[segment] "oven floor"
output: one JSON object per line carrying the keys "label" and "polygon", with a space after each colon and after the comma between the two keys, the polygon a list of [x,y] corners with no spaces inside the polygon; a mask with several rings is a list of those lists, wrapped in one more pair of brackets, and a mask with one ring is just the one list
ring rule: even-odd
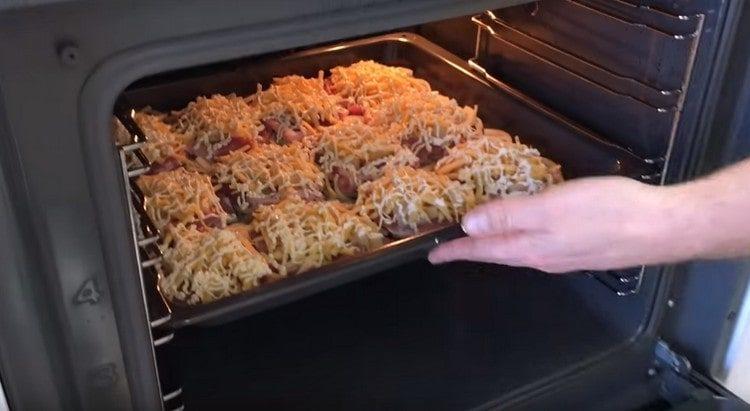
{"label": "oven floor", "polygon": [[[235,406],[251,409],[460,409],[475,407],[586,358],[622,340],[602,323],[565,283],[574,280],[563,277],[543,275],[532,271],[462,263],[434,268],[423,260],[221,327],[183,329],[173,341],[186,409],[212,409]],[[590,279],[592,288],[602,286]]]}

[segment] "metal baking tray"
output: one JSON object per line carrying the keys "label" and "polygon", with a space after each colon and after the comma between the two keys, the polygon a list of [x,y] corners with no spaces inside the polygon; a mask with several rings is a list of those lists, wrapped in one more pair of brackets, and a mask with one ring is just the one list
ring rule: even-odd
{"label": "metal baking tray", "polygon": [[[570,122],[505,84],[487,81],[464,61],[421,37],[410,33],[395,33],[365,39],[349,41],[308,50],[280,53],[163,74],[144,79],[130,86],[122,95],[118,105],[128,110],[148,106],[164,111],[181,108],[197,96],[218,93],[250,94],[255,91],[256,83],[266,84],[274,77],[294,74],[313,76],[319,71],[369,58],[384,64],[408,67],[414,70],[415,75],[428,81],[433,88],[465,105],[477,105],[486,127],[501,128],[520,136],[523,142],[537,147],[542,154],[560,163],[567,179],[585,176],[615,174],[638,178],[651,175],[658,170],[642,159],[623,149]],[[287,303],[382,271],[411,260],[422,258],[438,243],[462,236],[462,231],[456,223],[448,226],[405,239],[394,241],[370,253],[341,259],[331,264],[211,303],[192,306],[169,303],[170,319],[162,325],[174,329],[192,325],[216,325]]]}

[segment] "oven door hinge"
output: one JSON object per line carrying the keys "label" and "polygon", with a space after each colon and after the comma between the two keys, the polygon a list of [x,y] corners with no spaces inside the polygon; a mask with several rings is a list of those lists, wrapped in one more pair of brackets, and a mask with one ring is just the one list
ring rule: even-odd
{"label": "oven door hinge", "polygon": [[678,375],[685,377],[689,376],[692,369],[690,361],[684,356],[673,351],[669,345],[664,340],[658,340],[655,349],[655,366],[661,370],[668,370]]}
{"label": "oven door hinge", "polygon": [[690,377],[692,369],[691,363],[685,356],[673,351],[671,347],[663,340],[658,340],[654,350],[654,366],[647,372],[656,379],[660,396],[674,406],[680,404],[696,399],[696,395],[700,396],[704,396],[706,392],[706,387],[697,386]]}
{"label": "oven door hinge", "polygon": [[663,340],[657,340],[654,352],[654,366],[648,372],[655,380],[658,385],[659,395],[670,404],[674,410],[695,410],[710,409],[717,404],[730,407],[720,409],[747,410],[747,404],[721,389],[709,380],[694,371],[689,360],[683,355],[676,352]]}

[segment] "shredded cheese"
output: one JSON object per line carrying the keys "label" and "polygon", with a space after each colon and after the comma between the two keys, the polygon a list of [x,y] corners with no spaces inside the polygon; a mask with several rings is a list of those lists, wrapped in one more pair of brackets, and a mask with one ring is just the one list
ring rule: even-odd
{"label": "shredded cheese", "polygon": [[177,119],[174,128],[177,132],[184,134],[189,140],[188,145],[192,147],[199,147],[207,152],[207,158],[212,158],[216,150],[227,144],[232,137],[254,140],[258,133],[259,120],[255,111],[243,99],[233,94],[225,96],[217,94],[210,97],[199,97],[185,108],[177,113]]}
{"label": "shredded cheese", "polygon": [[402,142],[406,144],[416,153],[422,150],[430,151],[435,147],[449,148],[463,140],[479,134],[483,128],[481,120],[477,116],[477,107],[462,107],[454,100],[433,91],[428,93],[404,92],[385,100],[374,109],[372,115],[374,126],[390,127],[393,132],[400,136]]}
{"label": "shredded cheese", "polygon": [[437,162],[435,172],[461,182],[471,188],[479,200],[523,194],[534,194],[548,186],[562,181],[560,166],[541,156],[537,150],[522,144],[510,141],[510,135],[493,134],[471,139],[449,150],[448,155]]}
{"label": "shredded cheese", "polygon": [[247,238],[243,238],[242,231],[247,231],[246,227],[230,227],[223,229],[213,229],[204,232],[191,228],[178,228],[173,236],[174,244],[164,250],[162,273],[159,279],[160,288],[167,298],[173,301],[179,301],[191,304],[206,303],[257,287],[274,276],[265,258],[255,250]]}
{"label": "shredded cheese", "polygon": [[422,224],[458,221],[463,214],[475,205],[474,193],[457,182],[446,177],[426,170],[407,167],[389,168],[382,178],[360,185],[356,204],[362,213],[382,225],[395,225],[411,228],[415,233]]}
{"label": "shredded cheese", "polygon": [[145,134],[146,142],[143,147],[143,152],[151,163],[160,162],[170,157],[181,160],[185,158],[185,146],[186,140],[185,136],[177,132],[173,131],[171,127],[163,121],[163,115],[155,114],[143,111],[136,111],[133,118]]}
{"label": "shredded cheese", "polygon": [[[308,135],[315,134],[317,128],[323,125],[336,123],[346,113],[346,109],[337,104],[337,99],[325,91],[322,70],[317,78],[306,78],[299,76],[288,76],[274,79],[273,83],[264,91],[259,83],[257,93],[247,98],[248,102],[256,112],[257,120],[265,120],[272,119],[278,121],[282,126],[276,133],[281,133],[283,128],[287,128],[301,131]],[[276,140],[280,141],[280,136],[276,136]]]}
{"label": "shredded cheese", "polygon": [[270,263],[281,273],[300,273],[331,262],[338,257],[367,251],[382,245],[384,239],[377,225],[365,216],[358,215],[351,206],[337,201],[305,202],[295,195],[287,197],[277,204],[259,207],[253,214],[253,220],[250,224],[252,234],[264,243]]}
{"label": "shredded cheese", "polygon": [[217,183],[227,185],[234,192],[239,193],[238,204],[243,211],[248,209],[251,199],[257,199],[281,193],[284,189],[293,189],[312,196],[323,197],[322,192],[324,184],[324,179],[323,175],[310,158],[310,153],[298,143],[286,146],[271,144],[257,146],[245,152],[236,151],[219,158],[214,167],[214,178]]}
{"label": "shredded cheese", "polygon": [[419,160],[410,150],[402,146],[398,136],[381,127],[374,127],[355,120],[340,123],[323,130],[317,148],[317,162],[328,176],[326,182],[329,192],[339,198],[345,199],[347,196],[341,193],[331,175],[342,170],[353,179],[354,187],[358,187],[361,183],[379,178],[387,167],[405,165],[418,166]]}
{"label": "shredded cheese", "polygon": [[406,92],[415,91],[421,93],[430,93],[430,85],[424,80],[413,77],[413,71],[407,68],[387,66],[369,60],[355,63],[349,66],[332,68],[330,77],[331,91],[343,98],[352,98],[358,103],[371,107]]}
{"label": "shredded cheese", "polygon": [[227,215],[221,207],[210,180],[208,176],[178,168],[178,169],[164,172],[154,175],[143,175],[138,178],[137,183],[144,195],[146,212],[159,230],[170,224],[183,225],[190,223],[201,223],[210,218],[218,218],[222,226],[226,224]]}

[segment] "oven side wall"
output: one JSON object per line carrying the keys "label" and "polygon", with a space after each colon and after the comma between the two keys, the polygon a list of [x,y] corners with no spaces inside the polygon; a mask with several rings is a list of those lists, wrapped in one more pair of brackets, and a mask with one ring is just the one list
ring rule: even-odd
{"label": "oven side wall", "polygon": [[17,322],[24,315],[39,321],[5,335],[15,346],[40,347],[33,369],[25,356],[1,354],[3,382],[13,409],[35,409],[39,399],[20,388],[39,386],[36,397],[44,395],[46,404],[75,409],[154,409],[160,405],[148,331],[126,216],[126,204],[115,153],[109,137],[109,119],[114,99],[127,84],[141,77],[168,70],[372,33],[524,2],[519,0],[501,1],[340,1],[280,2],[238,9],[233,1],[211,2],[190,1],[178,3],[127,2],[119,4],[68,2],[8,10],[0,13],[0,92],[4,105],[0,113],[7,120],[1,137],[4,146],[3,165],[16,163],[18,172],[3,175],[15,192],[4,196],[3,207],[12,203],[17,211],[2,214],[19,225],[4,227],[4,238],[22,235],[28,254],[18,245],[4,244],[3,250],[21,256],[3,275],[6,291],[30,282],[36,286],[16,295],[24,300],[19,310],[2,312],[2,325]]}

